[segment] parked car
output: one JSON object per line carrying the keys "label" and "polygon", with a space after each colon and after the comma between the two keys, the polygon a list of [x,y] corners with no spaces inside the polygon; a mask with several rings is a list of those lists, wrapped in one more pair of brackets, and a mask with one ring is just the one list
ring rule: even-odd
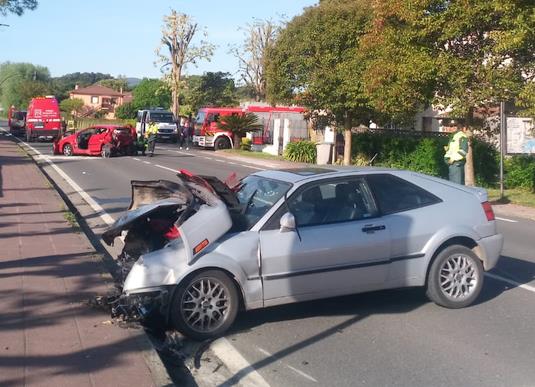
{"label": "parked car", "polygon": [[240,307],[248,310],[276,305],[384,289],[407,287],[425,287],[427,296],[438,305],[449,308],[464,308],[476,300],[482,288],[485,270],[490,270],[497,264],[504,238],[497,231],[493,212],[484,189],[461,186],[435,177],[407,171],[373,168],[339,168],[333,167],[260,171],[244,178],[237,187],[231,188],[214,178],[179,173],[178,182],[162,181],[132,182],[133,199],[130,209],[102,236],[108,244],[128,229],[121,258],[129,264],[121,296],[113,302],[116,313],[145,321],[156,316],[190,337],[204,339],[222,335],[232,324]]}
{"label": "parked car", "polygon": [[117,155],[133,155],[136,151],[134,140],[132,136],[130,128],[117,125],[102,125],[87,128],[75,133],[69,132],[65,133],[61,138],[53,143],[53,150],[54,154],[64,154],[65,156],[82,155],[109,157]]}

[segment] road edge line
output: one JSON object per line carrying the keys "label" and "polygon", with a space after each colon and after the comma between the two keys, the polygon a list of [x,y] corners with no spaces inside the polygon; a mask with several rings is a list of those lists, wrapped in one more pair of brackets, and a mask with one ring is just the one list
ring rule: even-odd
{"label": "road edge line", "polygon": [[485,275],[493,279],[507,283],[516,287],[518,287],[535,293],[535,287],[529,285],[523,284],[512,279],[506,278],[496,274],[487,272],[486,271]]}

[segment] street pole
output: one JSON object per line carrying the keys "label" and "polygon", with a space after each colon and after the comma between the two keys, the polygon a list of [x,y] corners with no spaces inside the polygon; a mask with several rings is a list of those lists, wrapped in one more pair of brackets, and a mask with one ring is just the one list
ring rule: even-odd
{"label": "street pole", "polygon": [[505,102],[501,102],[500,105],[500,200],[503,200],[504,196],[504,158],[505,144],[504,144],[506,136],[506,127],[505,106]]}

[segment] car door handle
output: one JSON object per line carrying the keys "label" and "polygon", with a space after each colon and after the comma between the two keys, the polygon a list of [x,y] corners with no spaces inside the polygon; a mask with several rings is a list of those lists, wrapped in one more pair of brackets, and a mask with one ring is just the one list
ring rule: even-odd
{"label": "car door handle", "polygon": [[371,232],[385,230],[386,228],[386,226],[385,225],[381,225],[375,226],[368,225],[362,228],[362,232],[370,233]]}

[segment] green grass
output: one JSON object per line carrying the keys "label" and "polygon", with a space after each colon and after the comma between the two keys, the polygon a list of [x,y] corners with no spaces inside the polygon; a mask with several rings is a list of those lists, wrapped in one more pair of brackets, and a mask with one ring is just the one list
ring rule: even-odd
{"label": "green grass", "polygon": [[263,152],[259,152],[249,151],[238,149],[239,150],[233,149],[226,149],[218,152],[223,152],[235,155],[260,159],[277,160],[283,160],[285,159],[281,156],[276,156]]}
{"label": "green grass", "polygon": [[78,232],[80,231],[80,227],[78,223],[74,214],[70,211],[67,210],[63,212],[63,215],[65,219],[71,226],[74,230],[74,231]]}
{"label": "green grass", "polygon": [[489,201],[493,202],[504,203],[508,203],[531,207],[535,208],[535,193],[529,191],[529,190],[517,188],[515,189],[508,189],[504,190],[504,198],[500,201],[500,190],[492,188],[487,188],[489,195]]}

